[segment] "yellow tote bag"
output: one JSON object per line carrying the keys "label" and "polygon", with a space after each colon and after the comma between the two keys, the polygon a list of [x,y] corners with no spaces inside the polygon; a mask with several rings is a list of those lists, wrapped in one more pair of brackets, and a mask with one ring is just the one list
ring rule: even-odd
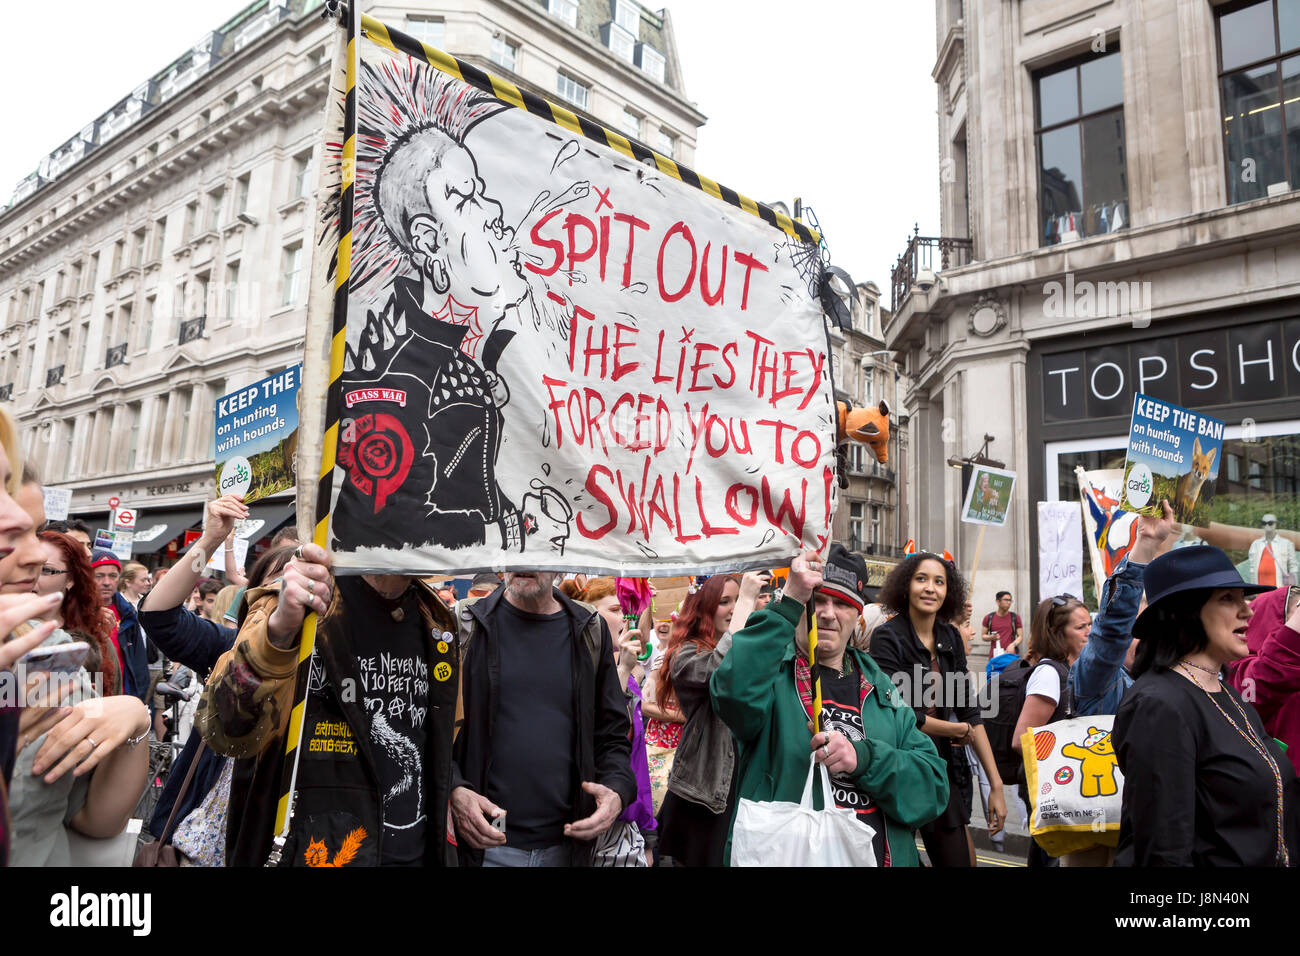
{"label": "yellow tote bag", "polygon": [[1097,846],[1117,847],[1124,778],[1117,765],[1112,739],[1113,714],[1064,719],[1040,728],[1029,728],[1021,739],[1029,798],[1033,807],[1029,833],[1048,855],[1056,857]]}

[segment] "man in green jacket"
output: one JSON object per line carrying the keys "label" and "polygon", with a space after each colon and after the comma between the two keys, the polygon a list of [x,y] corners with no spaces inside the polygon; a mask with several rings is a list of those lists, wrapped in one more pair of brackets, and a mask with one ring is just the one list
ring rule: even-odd
{"label": "man in green jacket", "polygon": [[[817,553],[809,550],[794,560],[782,599],[751,615],[710,682],[713,706],[739,743],[738,798],[759,801],[799,802],[808,776],[810,753],[829,770],[836,805],[856,810],[859,820],[875,829],[875,857],[880,866],[918,866],[913,829],[939,816],[949,800],[947,769],[930,739],[918,729],[914,711],[904,704],[890,680],[866,653],[847,646],[865,601],[866,568],[862,559],[833,543],[824,572]],[[803,619],[806,601],[814,597],[817,620],[817,663],[822,689],[821,731],[812,734],[812,684]],[[820,788],[814,787],[814,798],[820,810]]]}

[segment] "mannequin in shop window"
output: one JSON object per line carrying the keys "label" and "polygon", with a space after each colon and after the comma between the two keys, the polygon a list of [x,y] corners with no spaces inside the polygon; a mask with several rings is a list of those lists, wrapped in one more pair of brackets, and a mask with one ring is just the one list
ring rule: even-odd
{"label": "mannequin in shop window", "polygon": [[1252,541],[1249,552],[1249,562],[1253,583],[1277,586],[1289,586],[1296,583],[1297,571],[1295,545],[1287,538],[1278,535],[1276,516],[1270,513],[1263,516],[1261,523],[1264,535]]}

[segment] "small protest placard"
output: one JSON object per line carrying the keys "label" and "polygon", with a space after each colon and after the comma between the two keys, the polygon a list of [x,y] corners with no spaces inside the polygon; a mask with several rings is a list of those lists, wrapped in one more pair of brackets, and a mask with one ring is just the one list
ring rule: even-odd
{"label": "small protest placard", "polygon": [[1224,422],[1140,393],[1135,395],[1120,507],[1124,510],[1154,516],[1162,515],[1161,500],[1168,499],[1179,522],[1204,527],[1206,506],[1212,500],[1219,467],[1219,453],[1222,445]]}
{"label": "small protest placard", "polygon": [[1006,522],[1016,478],[1016,472],[975,463],[962,510],[961,522],[1002,527]]}
{"label": "small protest placard", "polygon": [[1039,578],[1039,596],[1044,597],[1067,594],[1082,598],[1083,558],[1082,515],[1080,504],[1076,501],[1038,502]]}
{"label": "small protest placard", "polygon": [[70,507],[72,489],[43,486],[42,490],[45,515],[47,521],[67,520]]}
{"label": "small protest placard", "polygon": [[240,494],[246,504],[294,487],[298,421],[297,394],[301,379],[301,365],[292,367],[219,398],[216,403],[215,456],[218,494]]}
{"label": "small protest placard", "polygon": [[[249,547],[249,540],[236,535],[227,541],[233,542],[233,553],[235,568],[244,568]],[[208,570],[225,572],[225,554],[224,545],[216,547],[206,566]]]}

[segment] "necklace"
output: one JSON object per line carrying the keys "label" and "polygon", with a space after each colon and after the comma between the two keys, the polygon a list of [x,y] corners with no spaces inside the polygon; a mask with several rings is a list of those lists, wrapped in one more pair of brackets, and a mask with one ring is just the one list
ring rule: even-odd
{"label": "necklace", "polygon": [[[1204,691],[1215,708],[1233,728],[1264,761],[1274,777],[1277,814],[1275,828],[1277,844],[1276,858],[1282,867],[1289,866],[1289,855],[1285,846],[1283,817],[1284,795],[1282,776],[1276,762],[1256,733],[1240,704],[1229,693],[1228,698],[1242,719],[1242,726],[1238,724],[1218,702],[1210,692],[1196,681],[1191,671],[1185,666],[1191,662],[1181,661],[1185,672]],[[1192,663],[1191,667],[1200,667]]]}
{"label": "necklace", "polygon": [[1183,659],[1179,664],[1187,665],[1196,668],[1217,678],[1221,670],[1208,668],[1198,664],[1188,659]]}

